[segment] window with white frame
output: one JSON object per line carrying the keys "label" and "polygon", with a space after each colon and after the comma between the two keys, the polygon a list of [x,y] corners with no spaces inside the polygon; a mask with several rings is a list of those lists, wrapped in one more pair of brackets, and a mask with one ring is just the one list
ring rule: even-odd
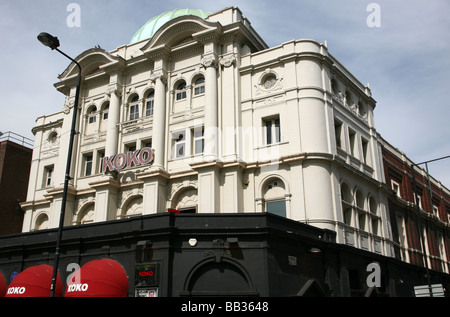
{"label": "window with white frame", "polygon": [[133,98],[130,104],[129,115],[129,120],[135,120],[139,118],[139,100],[138,96],[137,96]]}
{"label": "window with white frame", "polygon": [[187,95],[187,87],[185,82],[183,81],[177,85],[176,92],[176,101],[186,99]]}
{"label": "window with white frame", "polygon": [[391,180],[391,187],[392,189],[398,197],[401,197],[400,184],[394,180]]}
{"label": "window with white frame", "polygon": [[91,124],[96,122],[96,113],[97,109],[96,107],[92,107],[89,111],[88,118],[88,123]]}
{"label": "window with white frame", "polygon": [[344,144],[342,142],[342,126],[343,126],[342,122],[335,120],[334,125],[335,135],[335,139],[337,148],[343,148]]}
{"label": "window with white frame", "polygon": [[101,173],[101,172],[103,168],[103,160],[105,156],[105,150],[103,149],[97,151],[97,162],[96,164],[97,168],[96,172],[97,174]]}
{"label": "window with white frame", "polygon": [[437,205],[433,204],[432,207],[433,215],[437,217],[439,217],[439,207]]}
{"label": "window with white frame", "polygon": [[265,141],[265,144],[268,145],[279,143],[280,143],[281,139],[280,122],[280,120],[278,116],[276,117],[267,118],[263,119],[263,129]]}
{"label": "window with white frame", "polygon": [[152,148],[152,139],[145,139],[147,140],[142,140],[141,143],[141,148]]}
{"label": "window with white frame", "polygon": [[269,213],[275,214],[279,216],[285,217],[287,216],[286,211],[286,189],[284,183],[279,179],[271,179],[265,186],[263,194],[264,199],[265,203],[265,211]]}
{"label": "window with white frame", "polygon": [[186,153],[186,135],[185,131],[180,131],[174,134],[175,145],[174,143],[174,157],[176,158],[180,158],[185,157]]}
{"label": "window with white frame", "polygon": [[108,103],[103,107],[102,116],[103,120],[107,120],[109,115],[109,103]]}
{"label": "window with white frame", "polygon": [[204,131],[203,127],[199,128],[195,128],[193,131],[193,143],[194,153],[192,154],[196,155],[200,154],[204,152]]}
{"label": "window with white frame", "polygon": [[54,166],[52,165],[48,166],[47,165],[44,169],[44,178],[43,187],[49,187],[53,185],[52,179],[54,170]]}
{"label": "window with white frame", "polygon": [[194,95],[198,95],[206,93],[205,92],[205,79],[202,75],[201,77],[197,78],[194,83]]}
{"label": "window with white frame", "polygon": [[369,143],[365,138],[361,137],[362,151],[362,160],[365,164],[370,165],[370,158]]}
{"label": "window with white frame", "polygon": [[93,169],[93,157],[92,153],[88,153],[83,155],[84,174],[83,176],[90,176],[92,173]]}
{"label": "window with white frame", "polygon": [[348,130],[349,138],[350,154],[355,157],[357,152],[357,150],[356,145],[357,147],[356,138],[356,132],[350,129]]}
{"label": "window with white frame", "polygon": [[422,200],[420,195],[419,194],[415,194],[417,195],[414,195],[414,199],[415,205],[416,203],[421,210],[422,208]]}
{"label": "window with white frame", "polygon": [[153,115],[154,107],[154,100],[155,94],[153,90],[149,92],[146,99],[146,115],[147,117]]}

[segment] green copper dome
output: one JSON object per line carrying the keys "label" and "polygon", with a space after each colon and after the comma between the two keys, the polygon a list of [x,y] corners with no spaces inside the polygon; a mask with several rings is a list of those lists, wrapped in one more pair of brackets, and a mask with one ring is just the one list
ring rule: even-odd
{"label": "green copper dome", "polygon": [[131,40],[130,44],[138,42],[145,39],[151,38],[158,30],[163,25],[171,20],[180,16],[194,15],[204,19],[212,13],[200,10],[186,9],[177,9],[175,10],[166,12],[159,15],[155,17],[150,20],[138,30]]}

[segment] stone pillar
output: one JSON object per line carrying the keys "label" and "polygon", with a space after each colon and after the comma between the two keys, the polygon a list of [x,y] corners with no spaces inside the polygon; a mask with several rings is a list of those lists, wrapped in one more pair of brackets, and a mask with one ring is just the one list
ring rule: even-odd
{"label": "stone pillar", "polygon": [[153,72],[151,79],[155,84],[155,97],[153,119],[153,129],[152,144],[154,151],[154,161],[153,166],[158,169],[165,170],[165,156],[166,148],[165,144],[166,118],[166,78],[165,73],[163,69],[160,69]]}
{"label": "stone pillar", "polygon": [[221,154],[221,159],[225,162],[232,162],[240,160],[240,154],[238,150],[241,140],[242,134],[238,113],[240,113],[240,101],[238,100],[239,92],[239,75],[236,74],[237,69],[239,68],[237,55],[233,53],[233,46],[231,43],[228,48],[229,52],[220,59],[220,64],[222,68],[221,75],[221,87],[222,91],[220,104],[227,106],[222,108],[221,117],[221,139],[222,143]]}
{"label": "stone pillar", "polygon": [[89,185],[96,190],[95,203],[94,221],[98,222],[114,220],[116,219],[117,209],[118,208],[117,204],[118,190],[120,186],[119,182],[111,178],[93,183]]}
{"label": "stone pillar", "polygon": [[120,121],[120,110],[122,89],[121,85],[116,84],[109,87],[107,94],[110,96],[110,103],[109,108],[107,129],[105,151],[105,156],[109,157],[117,154],[118,148],[118,125]]}
{"label": "stone pillar", "polygon": [[[211,53],[204,57],[202,61],[203,66],[206,68],[205,85],[205,128],[204,126],[205,134],[204,138],[205,142],[204,155],[204,160],[211,162],[217,160],[218,154],[218,140],[219,136],[218,121],[218,99],[217,76],[217,58],[213,51]],[[205,52],[207,49],[205,45],[205,47]]]}

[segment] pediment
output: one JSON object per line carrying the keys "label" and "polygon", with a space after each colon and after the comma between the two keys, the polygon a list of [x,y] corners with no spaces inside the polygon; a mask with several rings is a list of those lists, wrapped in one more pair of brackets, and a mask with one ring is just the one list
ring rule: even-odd
{"label": "pediment", "polygon": [[[94,48],[87,50],[79,55],[75,59],[80,65],[82,69],[82,76],[85,77],[101,70],[108,68],[120,67],[124,65],[125,61],[120,57],[113,56],[102,48]],[[75,63],[73,61],[58,78],[62,81],[73,77],[78,75],[78,69]]]}
{"label": "pediment", "polygon": [[181,16],[168,22],[159,29],[152,38],[148,40],[140,50],[145,53],[159,47],[164,47],[169,49],[182,43],[195,42],[201,42],[205,40],[205,38],[218,35],[221,30],[221,25],[217,22],[209,22],[195,16]]}

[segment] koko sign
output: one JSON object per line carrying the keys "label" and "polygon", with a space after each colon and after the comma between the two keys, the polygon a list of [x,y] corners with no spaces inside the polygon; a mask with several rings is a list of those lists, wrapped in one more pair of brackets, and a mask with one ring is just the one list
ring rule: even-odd
{"label": "koko sign", "polygon": [[110,171],[119,171],[129,167],[134,167],[144,165],[148,165],[152,163],[154,158],[153,149],[147,147],[140,150],[135,151],[126,153],[122,153],[109,157],[103,158],[102,167],[102,174],[109,170]]}

